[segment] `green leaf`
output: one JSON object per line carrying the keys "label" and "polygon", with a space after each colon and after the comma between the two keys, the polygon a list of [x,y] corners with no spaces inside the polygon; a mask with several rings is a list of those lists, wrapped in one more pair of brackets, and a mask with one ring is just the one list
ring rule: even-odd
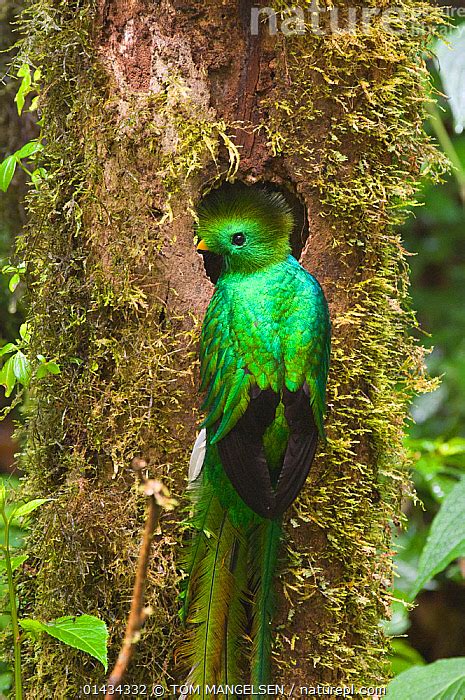
{"label": "green leaf", "polygon": [[0,693],[4,693],[10,689],[12,685],[13,674],[12,673],[7,671],[8,672],[4,672],[0,673]]}
{"label": "green leaf", "polygon": [[13,293],[20,282],[20,277],[18,273],[16,273],[10,278],[9,285],[9,291]]}
{"label": "green leaf", "polygon": [[412,600],[425,584],[457,557],[465,555],[465,478],[463,478],[444,499],[440,509],[433,521],[427,541],[420,557],[417,577],[409,596]]}
{"label": "green leaf", "polygon": [[32,100],[29,108],[29,112],[33,112],[37,110],[38,108],[40,96],[38,95],[36,95]]}
{"label": "green leaf", "polygon": [[19,555],[17,556],[11,557],[10,561],[11,565],[13,571],[20,567],[27,560],[28,556],[29,555]]}
{"label": "green leaf", "polygon": [[29,64],[24,63],[19,68],[17,73],[17,77],[21,77],[30,83],[31,79],[30,71],[30,67]]}
{"label": "green leaf", "polygon": [[43,168],[37,168],[39,169],[35,169],[31,174],[31,178],[32,182],[36,187],[42,180],[46,179],[47,175],[47,171]]}
{"label": "green leaf", "polygon": [[[14,556],[10,558],[11,567],[13,571],[20,567],[27,559],[29,555],[17,555],[19,556]],[[6,571],[6,559],[0,559],[0,572]]]}
{"label": "green leaf", "polygon": [[6,496],[6,489],[5,485],[3,481],[0,481],[0,510],[3,510],[5,506]]}
{"label": "green leaf", "polygon": [[105,622],[92,615],[84,615],[77,617],[65,616],[45,624],[36,620],[25,619],[20,621],[20,625],[24,630],[33,634],[44,632],[70,646],[88,653],[102,663],[106,671],[108,666],[107,661],[107,650],[108,632]]}
{"label": "green leaf", "polygon": [[0,356],[13,352],[18,350],[17,346],[13,343],[9,342],[0,348]]}
{"label": "green leaf", "polygon": [[22,83],[14,99],[15,103],[16,101],[17,107],[18,115],[21,115],[25,102],[25,95],[27,94],[28,90],[24,83]]}
{"label": "green leaf", "polygon": [[37,379],[41,379],[42,378],[48,374],[46,366],[46,364],[41,364],[38,368],[36,373],[36,377]]}
{"label": "green leaf", "polygon": [[6,192],[14,175],[17,163],[16,157],[13,155],[9,155],[0,165],[0,190]]}
{"label": "green leaf", "polygon": [[14,100],[16,102],[18,114],[20,115],[24,107],[25,99],[26,95],[30,92],[31,88],[31,83],[32,81],[30,68],[28,64],[23,64],[18,71],[17,76],[22,77],[22,81]]}
{"label": "green leaf", "polygon": [[434,53],[439,64],[439,71],[445,92],[449,98],[449,102],[454,119],[454,124],[456,133],[462,133],[465,126],[465,99],[463,87],[463,83],[465,75],[465,32],[462,25],[458,25],[449,32],[446,37],[447,45],[443,39],[438,41],[434,50]]}
{"label": "green leaf", "polygon": [[0,372],[0,385],[5,385],[5,396],[8,397],[10,396],[16,384],[17,379],[15,375],[13,367],[14,361],[15,356],[11,356],[4,364]]}
{"label": "green leaf", "polygon": [[15,376],[20,383],[24,385],[28,384],[30,377],[30,365],[29,361],[22,351],[18,351],[11,359],[13,360],[13,369]]}
{"label": "green leaf", "polygon": [[15,508],[11,516],[15,518],[22,517],[29,514],[46,502],[47,502],[51,499],[43,498],[41,499],[35,499],[28,502]]}
{"label": "green leaf", "polygon": [[36,374],[36,378],[42,378],[48,374],[60,374],[61,372],[60,366],[54,361],[49,361],[47,362],[43,362],[39,367]]}
{"label": "green leaf", "polygon": [[26,343],[30,342],[31,333],[29,328],[29,324],[26,322],[21,324],[19,331],[20,336],[22,340]]}
{"label": "green leaf", "polygon": [[425,666],[425,662],[423,658],[416,649],[412,648],[404,639],[395,638],[390,641],[392,652],[390,659],[392,674],[396,676],[402,672],[414,666],[420,665]]}
{"label": "green leaf", "polygon": [[22,148],[15,152],[14,156],[18,159],[27,158],[42,150],[43,150],[43,146],[40,142],[36,141],[31,141],[26,143]]}
{"label": "green leaf", "polygon": [[389,683],[386,700],[459,700],[465,697],[465,657],[457,657],[459,658],[442,659],[426,666],[415,666],[400,674]]}

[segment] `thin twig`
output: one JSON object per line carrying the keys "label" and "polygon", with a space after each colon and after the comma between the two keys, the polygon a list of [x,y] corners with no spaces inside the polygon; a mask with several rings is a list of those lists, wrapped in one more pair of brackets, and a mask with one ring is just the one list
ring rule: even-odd
{"label": "thin twig", "polygon": [[144,593],[151,547],[154,533],[158,525],[160,514],[163,508],[170,510],[176,505],[176,501],[170,498],[168,490],[159,480],[143,480],[142,489],[147,497],[147,515],[145,523],[141,547],[139,555],[130,611],[127,622],[123,643],[116,662],[107,682],[107,693],[104,700],[112,700],[121,694],[115,691],[118,686],[122,684],[124,678],[136,644],[140,636],[140,631],[150,612],[150,608],[144,608]]}

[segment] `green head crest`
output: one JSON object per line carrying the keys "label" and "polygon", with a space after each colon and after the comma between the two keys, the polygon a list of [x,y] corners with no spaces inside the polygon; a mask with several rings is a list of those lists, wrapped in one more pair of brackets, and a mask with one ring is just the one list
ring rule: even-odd
{"label": "green head crest", "polygon": [[281,194],[256,187],[234,186],[210,193],[198,207],[198,218],[197,233],[200,239],[199,250],[209,250],[224,257],[225,269],[241,272],[251,272],[284,260],[290,252],[289,238],[294,223],[290,208]]}

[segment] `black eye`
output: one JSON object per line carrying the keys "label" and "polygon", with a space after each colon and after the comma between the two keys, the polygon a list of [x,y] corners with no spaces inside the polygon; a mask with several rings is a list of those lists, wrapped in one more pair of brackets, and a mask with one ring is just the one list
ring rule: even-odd
{"label": "black eye", "polygon": [[244,234],[245,233],[239,232],[233,235],[231,239],[232,244],[236,246],[242,246],[246,242],[246,238]]}

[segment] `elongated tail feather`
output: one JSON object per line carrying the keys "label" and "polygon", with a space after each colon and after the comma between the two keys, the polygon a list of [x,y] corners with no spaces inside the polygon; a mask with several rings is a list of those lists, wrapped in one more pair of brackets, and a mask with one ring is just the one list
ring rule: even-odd
{"label": "elongated tail feather", "polygon": [[252,632],[251,636],[253,641],[251,670],[252,668],[251,683],[256,686],[270,683],[271,661],[271,643],[272,623],[275,601],[275,596],[273,583],[282,531],[280,520],[264,520],[255,528],[250,537],[249,550],[250,563],[252,568],[252,589],[254,594],[253,605]]}
{"label": "elongated tail feather", "polygon": [[[239,535],[235,542],[230,564],[230,569],[234,579],[234,588],[230,603],[225,634],[223,662],[224,667],[223,676],[226,686],[234,686],[242,683],[247,674],[241,663],[243,659],[244,633],[247,625],[246,604],[248,600],[247,594],[248,584],[247,567],[248,569],[247,545],[246,540]],[[227,697],[231,698],[237,696],[227,693]]]}
{"label": "elongated tail feather", "polygon": [[211,697],[211,693],[207,693],[207,686],[224,683],[225,665],[225,640],[230,640],[233,650],[237,644],[240,616],[232,622],[232,631],[227,629],[231,608],[238,612],[241,595],[236,579],[237,567],[243,568],[243,554],[239,560],[236,553],[240,536],[214,494],[211,487],[205,479],[196,496],[195,511],[192,521],[196,530],[186,558],[187,566],[186,570],[190,574],[185,600],[186,620],[191,628],[184,647],[179,652],[186,657],[191,669],[187,681],[190,685],[200,685],[200,700]]}
{"label": "elongated tail feather", "polygon": [[215,518],[215,514],[211,512],[212,506],[217,504],[212,488],[206,489],[202,494],[201,487],[191,489],[197,495],[194,513],[190,522],[194,529],[194,534],[189,544],[186,548],[181,564],[186,577],[186,584],[181,596],[183,602],[180,614],[181,620],[186,621],[190,603],[192,591],[195,587],[199,564],[204,556],[207,545],[207,539],[210,535],[209,526]]}

